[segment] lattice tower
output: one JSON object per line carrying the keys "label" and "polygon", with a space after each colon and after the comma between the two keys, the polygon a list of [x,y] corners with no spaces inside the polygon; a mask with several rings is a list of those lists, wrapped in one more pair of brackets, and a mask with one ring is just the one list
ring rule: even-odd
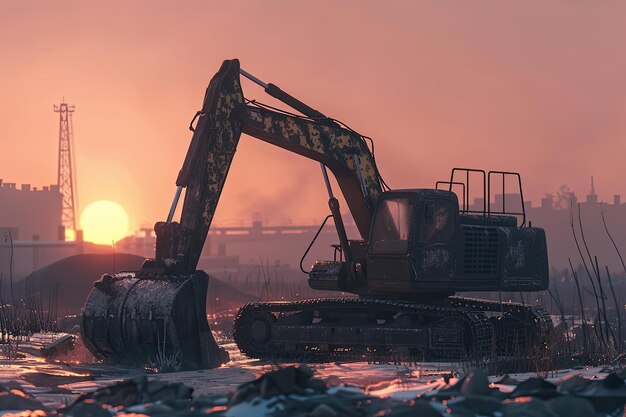
{"label": "lattice tower", "polygon": [[63,99],[59,105],[54,105],[54,111],[59,113],[59,142],[58,165],[58,185],[63,197],[62,218],[62,223],[66,229],[70,229],[76,231],[77,218],[76,217],[77,207],[75,195],[76,185],[74,156],[72,143],[73,139],[72,113],[75,111],[75,106],[65,103]]}

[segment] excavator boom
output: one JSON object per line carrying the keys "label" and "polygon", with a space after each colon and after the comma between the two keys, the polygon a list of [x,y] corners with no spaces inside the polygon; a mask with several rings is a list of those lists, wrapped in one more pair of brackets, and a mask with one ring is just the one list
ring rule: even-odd
{"label": "excavator boom", "polygon": [[[242,132],[243,133],[319,162],[331,170],[337,180],[363,240],[367,240],[375,204],[382,191],[380,180],[373,157],[363,138],[358,134],[327,119],[315,120],[265,108],[253,102],[246,103],[240,86],[240,71],[238,59],[224,62],[207,89],[202,109],[197,115],[198,120],[186,158],[177,180],[177,185],[187,188],[179,226],[174,223],[163,222],[156,225],[158,263],[175,265],[183,270],[195,270]],[[287,95],[271,84],[270,91],[282,97]]]}

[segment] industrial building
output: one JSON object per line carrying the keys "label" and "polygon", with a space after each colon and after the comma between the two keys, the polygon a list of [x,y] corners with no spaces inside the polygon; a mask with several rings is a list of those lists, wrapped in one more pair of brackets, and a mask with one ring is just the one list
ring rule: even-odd
{"label": "industrial building", "polygon": [[23,184],[18,189],[15,183],[4,182],[0,178],[0,230],[4,231],[11,230],[13,240],[64,240],[64,231],[61,220],[63,198],[58,185],[52,185],[39,188],[33,187],[29,184]]}
{"label": "industrial building", "polygon": [[33,187],[29,184],[23,184],[18,188],[15,183],[11,183],[0,180],[0,273],[7,277],[11,274],[16,280],[23,278],[35,270],[56,261],[83,251],[83,244],[78,235],[79,241],[65,241],[65,229],[62,223],[62,203],[63,198],[58,185],[52,185],[39,188]]}

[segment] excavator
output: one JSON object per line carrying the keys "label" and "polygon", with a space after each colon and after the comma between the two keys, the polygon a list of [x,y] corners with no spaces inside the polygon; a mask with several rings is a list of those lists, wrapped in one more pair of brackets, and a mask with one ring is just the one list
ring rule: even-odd
{"label": "excavator", "polygon": [[[339,240],[333,260],[316,261],[308,272],[308,285],[314,289],[341,293],[339,297],[282,302],[253,302],[240,308],[233,322],[233,337],[238,347],[248,357],[268,360],[351,361],[439,361],[523,354],[544,344],[553,324],[543,308],[522,303],[495,301],[455,295],[460,292],[525,292],[546,290],[549,282],[545,230],[526,224],[520,175],[514,172],[453,168],[449,181],[438,181],[435,188],[389,189],[376,167],[373,141],[309,106],[272,84],[266,83],[240,68],[239,60],[225,60],[207,88],[202,107],[189,125],[194,134],[176,182],[177,188],[167,220],[155,224],[156,241],[155,258],[146,260],[139,271],[102,275],[87,299],[81,321],[81,334],[86,346],[96,357],[109,362],[144,364],[159,358],[173,358],[187,369],[216,367],[229,360],[226,352],[215,342],[206,318],[207,273],[196,269],[241,133],[319,162],[329,198],[329,209]],[[243,97],[241,75],[262,87],[267,94],[292,108],[290,112]],[[329,180],[328,169],[334,175],[360,237],[349,240],[339,204]],[[504,183],[512,179],[518,185],[521,209],[506,210]],[[471,177],[483,194],[483,209],[468,205]],[[172,220],[183,188],[187,188],[179,223]],[[491,194],[502,183],[502,204],[491,204]]]}

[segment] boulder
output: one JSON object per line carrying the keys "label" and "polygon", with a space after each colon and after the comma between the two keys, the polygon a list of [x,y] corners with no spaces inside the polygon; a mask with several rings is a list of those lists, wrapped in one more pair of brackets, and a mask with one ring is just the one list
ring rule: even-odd
{"label": "boulder", "polygon": [[518,398],[504,401],[501,409],[502,417],[558,417],[545,402],[537,398],[531,397],[516,397]]}
{"label": "boulder", "polygon": [[562,396],[551,400],[548,404],[551,410],[559,417],[584,417],[595,416],[596,412],[592,404],[588,400],[572,396]]}
{"label": "boulder", "polygon": [[20,388],[11,388],[3,386],[0,386],[0,410],[45,410],[43,404],[27,393]]}
{"label": "boulder", "polygon": [[557,394],[557,386],[540,378],[529,378],[529,379],[519,384],[513,392],[511,393],[510,398],[524,397],[531,396],[545,399],[554,398]]}
{"label": "boulder", "polygon": [[462,384],[460,389],[460,393],[466,395],[478,395],[491,396],[492,390],[489,386],[488,375],[486,371],[481,369],[475,369],[467,375]]}

